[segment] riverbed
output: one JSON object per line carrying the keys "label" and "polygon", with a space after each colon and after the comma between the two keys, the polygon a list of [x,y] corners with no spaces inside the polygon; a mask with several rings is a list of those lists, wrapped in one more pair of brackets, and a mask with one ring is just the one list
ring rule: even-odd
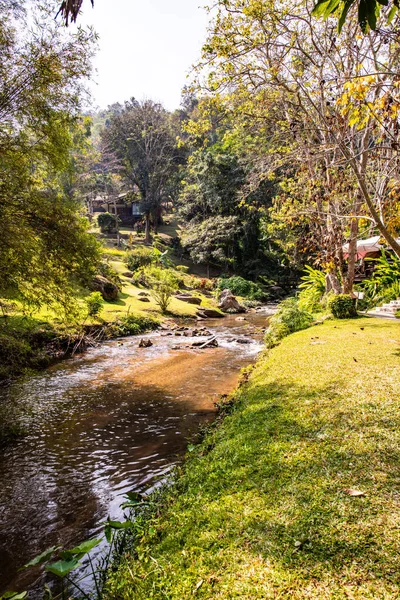
{"label": "riverbed", "polygon": [[23,425],[27,434],[3,450],[0,461],[0,591],[31,589],[30,598],[38,598],[44,577],[30,571],[18,571],[23,565],[45,549],[54,545],[70,547],[83,540],[101,533],[105,519],[122,517],[120,506],[126,491],[148,493],[165,480],[201,426],[214,417],[216,401],[235,387],[241,368],[254,362],[262,346],[263,329],[267,324],[269,310],[247,314],[243,317],[232,315],[202,323],[218,339],[219,348],[201,349],[188,347],[199,338],[184,337],[180,331],[159,331],[143,336],[154,344],[148,348],[138,348],[140,338],[132,337],[108,342],[72,359],[65,360],[41,373],[0,390],[0,404],[15,403],[23,409]]}

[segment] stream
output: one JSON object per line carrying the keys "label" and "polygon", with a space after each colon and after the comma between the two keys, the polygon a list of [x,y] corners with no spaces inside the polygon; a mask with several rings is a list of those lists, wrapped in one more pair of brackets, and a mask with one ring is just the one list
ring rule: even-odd
{"label": "stream", "polygon": [[[126,491],[149,493],[164,481],[201,425],[214,418],[215,410],[214,401],[234,388],[241,368],[254,362],[262,346],[262,328],[266,327],[270,310],[261,311],[248,313],[244,317],[232,315],[202,323],[218,339],[219,348],[202,349],[185,347],[202,338],[180,337],[174,333],[159,331],[143,335],[154,344],[148,348],[138,348],[140,337],[130,337],[105,343],[71,359],[65,360],[38,374],[0,389],[0,404],[16,404],[21,407],[26,435],[1,451],[0,462],[0,591],[31,589],[30,598],[42,598],[43,575],[32,570],[18,571],[26,562],[53,545],[71,547],[88,538],[101,535],[106,516],[117,519],[123,515],[120,506]],[[237,343],[238,338],[249,343]]]}

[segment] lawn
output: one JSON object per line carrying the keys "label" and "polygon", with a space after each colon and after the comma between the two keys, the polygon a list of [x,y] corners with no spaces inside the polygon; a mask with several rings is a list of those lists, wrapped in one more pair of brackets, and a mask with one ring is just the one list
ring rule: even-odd
{"label": "lawn", "polygon": [[236,394],[235,410],[190,455],[176,486],[165,495],[158,514],[147,527],[136,557],[127,558],[122,568],[109,581],[110,598],[127,600],[208,598],[273,599],[387,599],[400,597],[400,402],[400,323],[363,318],[351,321],[330,321],[288,337],[277,347],[260,359],[248,382]]}

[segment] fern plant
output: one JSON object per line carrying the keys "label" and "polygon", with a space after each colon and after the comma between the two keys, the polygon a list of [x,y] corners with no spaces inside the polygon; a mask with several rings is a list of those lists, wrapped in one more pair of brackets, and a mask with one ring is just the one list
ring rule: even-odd
{"label": "fern plant", "polygon": [[315,269],[306,264],[305,269],[306,273],[301,278],[302,282],[299,286],[301,290],[299,297],[299,304],[300,308],[310,311],[314,311],[319,309],[323,297],[325,293],[326,288],[325,275],[322,271]]}

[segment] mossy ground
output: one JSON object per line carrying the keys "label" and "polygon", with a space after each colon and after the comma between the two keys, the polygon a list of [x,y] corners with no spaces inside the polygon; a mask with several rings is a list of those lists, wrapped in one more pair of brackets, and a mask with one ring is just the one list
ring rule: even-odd
{"label": "mossy ground", "polygon": [[[109,580],[109,598],[126,600],[208,598],[273,599],[392,599],[400,597],[400,455],[400,377],[400,323],[364,318],[350,321],[328,321],[321,325],[292,335],[260,359],[248,382],[238,391],[234,410],[190,456],[176,485],[164,495],[158,514],[148,523],[135,556],[127,557],[121,568]],[[348,495],[349,488],[363,493],[360,497]]]}

